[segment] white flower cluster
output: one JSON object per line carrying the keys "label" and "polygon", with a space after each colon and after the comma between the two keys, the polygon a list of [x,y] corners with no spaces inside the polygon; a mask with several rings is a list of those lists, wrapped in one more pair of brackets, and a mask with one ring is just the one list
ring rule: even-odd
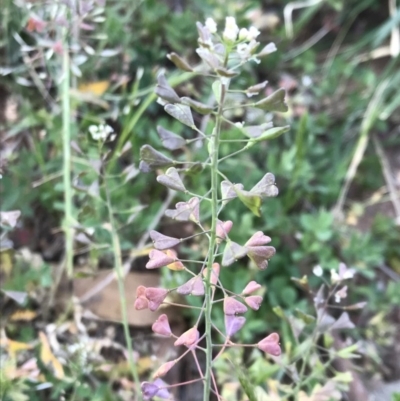
{"label": "white flower cluster", "polygon": [[108,125],[101,124],[99,125],[90,125],[88,129],[93,139],[97,141],[104,141],[108,138],[111,141],[115,140],[116,134],[108,135],[114,132],[113,128]]}
{"label": "white flower cluster", "polygon": [[[237,53],[242,61],[246,61],[253,60],[258,63],[260,62],[253,54],[259,44],[256,40],[260,33],[260,32],[257,28],[253,26],[246,28],[239,29],[236,21],[234,17],[226,17],[224,30],[222,34],[223,41],[228,44],[233,44],[237,43],[236,49]],[[217,31],[217,23],[211,18],[207,18],[205,22],[205,27],[211,34],[215,34]],[[208,48],[200,51],[210,53],[210,48],[212,52],[213,47],[212,43],[208,43]],[[210,58],[209,54],[207,57]]]}
{"label": "white flower cluster", "polygon": [[[225,27],[222,35],[223,39],[228,42],[236,42],[237,40],[250,42],[254,40],[259,36],[260,32],[256,27],[252,26],[248,29],[247,28],[243,28],[239,30],[239,28],[234,17],[226,17],[225,23]],[[215,34],[217,31],[217,25],[213,18],[207,18],[205,22],[205,26],[211,34]]]}

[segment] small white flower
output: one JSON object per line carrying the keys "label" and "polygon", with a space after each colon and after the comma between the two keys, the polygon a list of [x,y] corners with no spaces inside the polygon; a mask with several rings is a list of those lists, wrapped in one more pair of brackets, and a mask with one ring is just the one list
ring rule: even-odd
{"label": "small white flower", "polygon": [[93,139],[97,141],[99,140],[104,141],[107,139],[108,135],[114,131],[113,128],[108,125],[100,124],[98,126],[94,125],[90,125],[88,129]]}
{"label": "small white flower", "polygon": [[249,41],[256,39],[259,36],[260,32],[256,27],[253,26],[249,28],[247,38],[245,38]]}
{"label": "small white flower", "polygon": [[217,25],[213,18],[207,18],[205,22],[205,27],[213,34],[217,32]]}
{"label": "small white flower", "polygon": [[259,62],[259,61],[256,57],[252,55],[253,51],[255,50],[259,43],[254,40],[252,40],[248,43],[241,43],[237,45],[236,50],[240,58],[244,61],[255,60],[253,61]]}
{"label": "small white flower", "polygon": [[234,125],[238,128],[243,128],[243,127],[245,123],[244,121],[240,122],[236,122]]}
{"label": "small white flower", "polygon": [[236,23],[236,21],[234,17],[226,17],[225,30],[224,28],[223,37],[224,39],[231,42],[235,42],[237,38],[238,32],[239,34],[239,29]]}
{"label": "small white flower", "polygon": [[336,303],[340,303],[341,299],[343,299],[347,297],[347,286],[342,287],[340,290],[335,293],[335,301]]}
{"label": "small white flower", "polygon": [[338,282],[340,281],[340,277],[338,273],[333,269],[331,269],[331,282],[334,283]]}
{"label": "small white flower", "polygon": [[247,37],[249,33],[249,31],[245,28],[241,28],[239,32],[239,40],[243,40],[247,39]]}
{"label": "small white flower", "polygon": [[344,263],[340,263],[339,266],[339,273],[332,269],[331,272],[331,282],[334,283],[340,282],[344,280],[350,279],[354,277],[355,271],[354,269],[349,269]]}
{"label": "small white flower", "polygon": [[321,266],[319,265],[315,265],[317,266],[314,266],[313,270],[313,274],[318,277],[321,277],[323,274],[323,270]]}

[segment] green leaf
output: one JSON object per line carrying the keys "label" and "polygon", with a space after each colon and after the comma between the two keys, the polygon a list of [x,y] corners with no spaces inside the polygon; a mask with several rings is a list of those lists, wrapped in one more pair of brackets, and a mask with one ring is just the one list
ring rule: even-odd
{"label": "green leaf", "polygon": [[243,204],[253,212],[256,216],[260,217],[261,215],[261,209],[262,199],[260,195],[250,193],[250,192],[242,190],[236,189],[238,188],[233,187],[238,197]]}
{"label": "green leaf", "polygon": [[357,351],[359,346],[357,345],[359,344],[353,344],[349,346],[340,350],[337,352],[337,356],[344,359],[349,359],[360,358],[360,355],[354,353],[354,351]]}
{"label": "green leaf", "polygon": [[288,107],[286,103],[285,102],[285,96],[286,92],[285,90],[281,88],[274,92],[272,94],[265,98],[255,103],[254,106],[263,110],[268,111],[288,112]]}
{"label": "green leaf", "polygon": [[219,79],[212,84],[213,95],[214,93],[215,98],[218,103],[220,102],[221,94],[221,83]]}
{"label": "green leaf", "polygon": [[255,386],[254,385],[248,378],[248,376],[241,367],[241,366],[229,359],[228,360],[234,368],[236,372],[239,381],[241,385],[242,389],[250,401],[259,401],[259,400],[256,395],[254,390]]}
{"label": "green leaf", "polygon": [[311,315],[305,313],[299,309],[295,309],[294,314],[297,318],[301,319],[307,325],[312,323],[315,321],[315,317]]}

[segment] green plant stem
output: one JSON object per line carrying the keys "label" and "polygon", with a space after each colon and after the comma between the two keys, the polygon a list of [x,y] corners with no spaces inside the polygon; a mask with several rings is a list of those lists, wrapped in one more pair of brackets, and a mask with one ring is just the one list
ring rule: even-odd
{"label": "green plant stem", "polygon": [[209,243],[206,282],[205,300],[206,352],[206,370],[203,397],[203,401],[209,401],[210,397],[212,373],[212,353],[213,349],[212,338],[212,321],[211,317],[212,305],[212,291],[211,280],[212,266],[214,262],[217,243],[217,239],[216,230],[218,214],[218,170],[219,144],[221,129],[223,107],[226,89],[222,84],[218,112],[216,118],[216,123],[214,131],[211,137],[210,146],[211,168],[211,209],[212,213],[211,236]]}
{"label": "green plant stem", "polygon": [[136,395],[136,400],[142,401],[140,382],[136,365],[134,360],[132,344],[129,329],[125,291],[124,282],[124,272],[122,262],[121,248],[114,217],[110,196],[110,192],[108,188],[107,182],[105,179],[105,190],[107,206],[111,228],[112,243],[114,258],[114,269],[116,273],[118,285],[122,320],[125,339],[128,351],[128,360],[131,372],[135,383]]}
{"label": "green plant stem", "polygon": [[66,269],[69,277],[72,277],[73,273],[73,231],[72,224],[73,220],[72,209],[72,200],[73,192],[71,180],[71,149],[70,145],[71,141],[71,121],[70,98],[70,66],[67,30],[65,27],[63,34],[63,43],[62,70],[63,78],[60,87],[62,102],[62,121],[63,143],[63,174],[64,196],[64,221],[65,243],[65,253]]}

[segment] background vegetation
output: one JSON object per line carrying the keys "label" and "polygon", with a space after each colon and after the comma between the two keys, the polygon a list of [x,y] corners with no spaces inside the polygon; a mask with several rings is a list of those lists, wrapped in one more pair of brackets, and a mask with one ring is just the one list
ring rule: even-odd
{"label": "background vegetation", "polygon": [[[367,388],[371,378],[378,383],[400,380],[399,332],[400,276],[400,137],[399,133],[400,77],[400,10],[395,1],[365,0],[327,0],[292,3],[285,1],[132,1],[84,1],[52,3],[3,0],[1,26],[1,114],[1,211],[20,210],[22,214],[15,228],[2,218],[1,250],[2,312],[1,397],[5,400],[132,400],[132,378],[124,363],[124,341],[118,324],[112,325],[115,334],[109,344],[96,347],[89,341],[109,338],[106,326],[98,325],[94,332],[71,295],[71,279],[95,275],[101,270],[114,267],[112,232],[117,231],[123,260],[135,272],[143,270],[150,244],[146,235],[153,224],[166,234],[188,229],[160,217],[171,198],[162,187],[137,171],[140,147],[145,143],[161,149],[157,124],[181,135],[189,135],[181,125],[164,114],[153,93],[157,73],[163,69],[179,95],[194,94],[207,103],[201,80],[188,81],[190,74],[179,73],[165,55],[173,50],[196,65],[196,22],[211,16],[221,24],[227,15],[235,15],[240,26],[256,25],[261,31],[261,43],[275,42],[279,50],[258,64],[251,64],[240,77],[243,88],[267,79],[271,88],[285,87],[290,111],[274,117],[277,125],[291,125],[291,130],[276,140],[254,147],[234,164],[225,163],[232,180],[255,183],[268,171],[274,172],[280,195],[264,204],[261,219],[255,219],[251,212],[238,202],[223,215],[241,228],[231,239],[242,244],[258,229],[270,235],[277,253],[267,270],[260,272],[241,262],[223,278],[234,291],[240,292],[245,282],[255,279],[264,285],[266,303],[252,315],[239,335],[244,342],[261,338],[267,329],[281,333],[282,349],[300,356],[302,349],[289,330],[295,319],[307,324],[307,315],[313,312],[313,297],[299,280],[306,275],[310,286],[316,290],[323,280],[312,273],[315,266],[321,266],[326,279],[341,261],[358,273],[348,285],[347,305],[366,301],[366,307],[348,313],[356,327],[339,339],[352,339],[358,359],[341,370],[362,373],[358,381]],[[246,377],[272,397],[275,379],[290,386],[287,376],[276,377],[276,365],[257,354],[235,353],[231,358],[246,364]],[[140,375],[146,378],[153,368],[145,341],[146,328],[130,327]],[[227,378],[232,366],[221,364],[219,375],[227,400],[245,399],[246,389],[238,366],[235,377]],[[117,137],[100,148],[89,133],[90,125],[110,124]],[[315,387],[335,374],[326,368],[303,388],[312,401],[337,399],[333,393],[326,398],[316,398]],[[104,182],[97,172],[105,159],[114,223],[110,226],[109,207],[104,201]],[[73,226],[74,256],[64,253],[65,234]],[[205,177],[194,173],[189,177],[200,190],[210,187]],[[244,115],[241,109],[231,111],[238,122],[247,119],[258,122],[260,115]],[[207,151],[199,146],[185,157],[196,160]],[[170,287],[178,278],[166,272],[161,279]],[[222,148],[222,156],[236,150],[234,142]],[[349,391],[349,377],[342,378],[342,395]],[[196,256],[195,241],[182,250]],[[66,274],[69,256],[74,266],[73,275]],[[70,135],[71,156],[62,143]],[[245,393],[238,392],[228,383],[240,383]],[[224,136],[235,139],[238,132],[226,130]],[[65,85],[67,71],[71,74],[70,84]],[[66,66],[65,53],[71,54]],[[65,177],[71,177],[71,189]]]}

